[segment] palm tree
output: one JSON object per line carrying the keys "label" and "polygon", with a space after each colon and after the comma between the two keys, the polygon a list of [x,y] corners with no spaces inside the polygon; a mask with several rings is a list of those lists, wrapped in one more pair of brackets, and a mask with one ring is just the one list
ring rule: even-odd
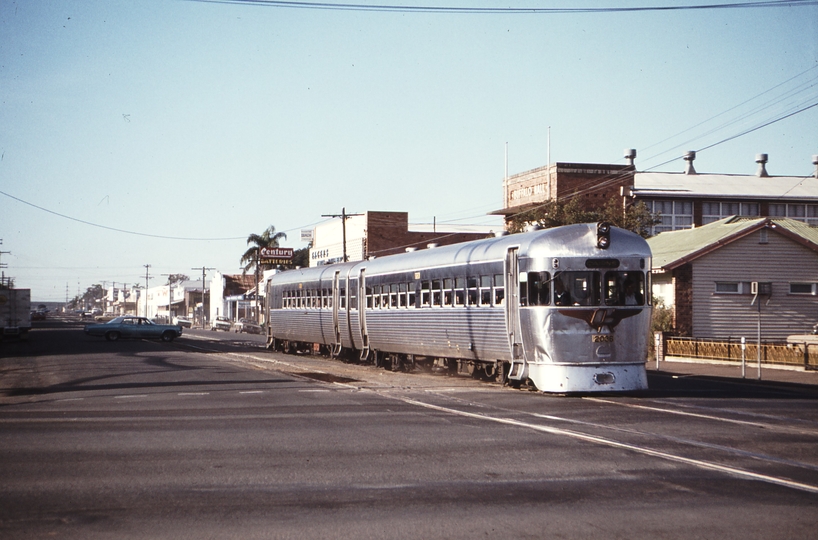
{"label": "palm tree", "polygon": [[276,232],[275,227],[271,225],[261,235],[255,234],[248,235],[247,242],[248,245],[253,244],[242,256],[240,261],[243,265],[243,273],[245,274],[252,269],[255,273],[260,270],[271,268],[271,265],[260,262],[259,251],[263,248],[279,247],[279,241],[286,238],[286,234],[282,232]]}

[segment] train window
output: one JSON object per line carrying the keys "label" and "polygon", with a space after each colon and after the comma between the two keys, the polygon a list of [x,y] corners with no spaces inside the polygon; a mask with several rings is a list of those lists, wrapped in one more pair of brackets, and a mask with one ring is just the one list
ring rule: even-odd
{"label": "train window", "polygon": [[494,277],[494,306],[502,306],[504,303],[504,276],[501,274],[495,274]]}
{"label": "train window", "polygon": [[406,308],[407,306],[407,283],[400,283],[399,286],[398,295],[399,303],[399,307]]}
{"label": "train window", "polygon": [[415,283],[411,282],[407,284],[408,294],[407,292],[408,300],[408,308],[416,308],[416,288]]}
{"label": "train window", "polygon": [[478,279],[475,277],[468,277],[467,280],[467,302],[469,306],[478,306]]}
{"label": "train window", "polygon": [[465,288],[465,278],[456,278],[454,284],[455,288],[454,295],[455,306],[464,306],[465,304],[466,293]]}
{"label": "train window", "polygon": [[441,306],[442,296],[442,284],[441,280],[432,280],[432,302],[433,306],[437,306],[437,307]]}
{"label": "train window", "polygon": [[398,284],[392,284],[390,287],[390,307],[396,308],[399,307],[399,302],[398,298],[399,294],[399,288]]}
{"label": "train window", "polygon": [[645,284],[644,273],[637,271],[611,271],[605,273],[604,292],[605,304],[610,305],[626,306],[629,305],[644,305],[645,301]]}
{"label": "train window", "polygon": [[492,276],[480,276],[480,306],[491,306],[491,296]]}
{"label": "train window", "polygon": [[346,309],[346,292],[345,288],[339,288],[339,308],[342,309]]}
{"label": "train window", "polygon": [[528,304],[532,306],[541,306],[550,304],[550,274],[547,272],[528,272]]}
{"label": "train window", "polygon": [[382,290],[381,286],[377,286],[373,287],[373,297],[374,303],[373,308],[380,308],[381,306],[381,298]]}
{"label": "train window", "polygon": [[356,294],[355,289],[353,286],[350,290],[349,305],[350,309],[357,310],[357,298]]}
{"label": "train window", "polygon": [[592,271],[565,271],[556,273],[553,280],[554,286],[555,304],[561,306],[584,306],[599,305],[601,293],[600,288],[600,276],[598,272]]}
{"label": "train window", "polygon": [[443,280],[443,305],[448,306],[453,306],[453,287],[454,281],[451,277]]}
{"label": "train window", "polygon": [[421,298],[421,307],[427,307],[431,306],[431,281],[422,281]]}
{"label": "train window", "polygon": [[325,297],[327,299],[325,307],[331,309],[332,309],[334,304],[334,300],[333,291],[330,289],[323,290],[327,293]]}
{"label": "train window", "polygon": [[528,304],[528,274],[525,272],[520,272],[519,277],[519,301],[520,307],[526,307]]}
{"label": "train window", "polygon": [[371,287],[366,287],[366,307],[370,309],[374,307],[374,303],[373,288]]}

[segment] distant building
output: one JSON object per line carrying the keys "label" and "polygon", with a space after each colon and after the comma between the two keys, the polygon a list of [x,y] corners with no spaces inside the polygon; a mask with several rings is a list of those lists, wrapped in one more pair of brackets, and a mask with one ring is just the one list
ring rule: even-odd
{"label": "distant building", "polygon": [[431,243],[446,245],[488,237],[496,227],[442,224],[409,224],[408,212],[387,212],[369,211],[363,214],[350,216],[346,219],[345,230],[342,219],[334,219],[316,226],[313,233],[313,245],[310,251],[310,267],[343,262],[345,251],[348,261],[359,261],[373,256],[380,257],[404,252],[408,249],[424,249]]}
{"label": "distant building", "polygon": [[768,156],[764,153],[756,156],[757,171],[754,175],[700,173],[694,168],[695,152],[688,152],[685,156],[686,165],[684,172],[637,172],[634,163],[636,150],[627,150],[625,155],[628,165],[557,163],[510,176],[503,181],[504,207],[491,213],[507,217],[534,208],[549,200],[564,200],[570,197],[580,197],[588,207],[600,207],[613,198],[628,206],[642,201],[651,212],[659,215],[661,221],[651,230],[652,234],[701,226],[729,216],[788,218],[818,226],[818,156],[813,156],[814,175],[805,177],[793,176],[770,176],[767,171]]}
{"label": "distant building", "polygon": [[809,333],[818,320],[818,228],[787,218],[741,218],[733,216],[694,229],[665,232],[648,239],[653,255],[652,263],[653,293],[673,310],[674,334],[699,338],[735,338],[756,336],[760,320],[763,339],[782,340],[791,334]]}
{"label": "distant building", "polygon": [[210,285],[210,313],[209,322],[211,323],[217,316],[224,316],[233,322],[241,318],[250,318],[255,319],[256,301],[254,293],[255,287],[255,274],[226,274],[216,271]]}

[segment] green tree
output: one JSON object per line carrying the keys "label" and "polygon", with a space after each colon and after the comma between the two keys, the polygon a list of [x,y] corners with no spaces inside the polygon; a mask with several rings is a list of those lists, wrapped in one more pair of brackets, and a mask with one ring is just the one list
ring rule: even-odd
{"label": "green tree", "polygon": [[271,225],[261,234],[250,234],[247,239],[247,244],[251,245],[242,256],[240,261],[243,266],[243,273],[245,274],[252,270],[253,272],[273,268],[274,265],[266,264],[260,260],[259,255],[261,248],[268,248],[279,247],[279,241],[286,238],[286,234],[282,232],[276,232],[275,227]]}
{"label": "green tree", "polygon": [[508,221],[508,230],[513,233],[520,232],[526,229],[530,224],[536,224],[543,228],[550,228],[570,224],[606,221],[617,227],[630,230],[644,237],[649,237],[650,229],[657,221],[655,216],[651,214],[643,203],[629,206],[623,211],[619,198],[615,197],[610,199],[604,207],[589,209],[585,208],[580,198],[575,197],[567,201],[549,201],[533,209],[512,216]]}
{"label": "green tree", "polygon": [[172,274],[168,276],[168,280],[170,284],[179,283],[186,281],[190,279],[188,275],[184,274]]}

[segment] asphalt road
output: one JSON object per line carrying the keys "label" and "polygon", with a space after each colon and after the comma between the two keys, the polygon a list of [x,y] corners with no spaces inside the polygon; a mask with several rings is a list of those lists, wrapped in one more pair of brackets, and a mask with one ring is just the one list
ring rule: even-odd
{"label": "asphalt road", "polygon": [[272,354],[262,349],[263,337],[193,330],[170,344],[153,341],[108,342],[83,336],[80,324],[50,320],[37,325],[28,342],[0,344],[0,538],[560,538],[815,538],[818,522],[818,386],[650,372],[650,391],[626,396],[554,397],[445,375],[397,373],[313,357]]}

